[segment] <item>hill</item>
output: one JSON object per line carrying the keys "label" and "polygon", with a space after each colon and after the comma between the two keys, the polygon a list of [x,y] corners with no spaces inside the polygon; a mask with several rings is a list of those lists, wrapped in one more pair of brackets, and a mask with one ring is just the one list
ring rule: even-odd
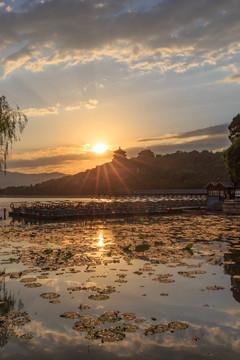
{"label": "hill", "polygon": [[119,158],[90,170],[73,175],[65,176],[61,178],[53,180],[49,180],[36,185],[16,187],[10,187],[0,190],[0,194],[9,195],[89,195],[119,191],[126,191],[160,189],[201,188],[207,183],[215,180],[230,181],[220,152],[215,153],[207,151],[177,152],[172,154],[160,155],[155,155],[149,150],[144,150],[135,158],[128,159],[124,157]]}
{"label": "hill", "polygon": [[3,188],[11,186],[20,186],[22,185],[27,186],[32,184],[32,185],[52,179],[57,179],[64,176],[65,174],[57,172],[48,173],[30,174],[26,174],[17,172],[13,172],[7,171],[6,174],[2,173],[0,173],[0,188]]}

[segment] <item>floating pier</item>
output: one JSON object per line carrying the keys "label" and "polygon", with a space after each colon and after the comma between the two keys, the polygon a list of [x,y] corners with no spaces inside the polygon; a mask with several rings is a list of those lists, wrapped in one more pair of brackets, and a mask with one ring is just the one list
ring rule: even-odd
{"label": "floating pier", "polygon": [[197,210],[202,211],[205,207],[203,202],[194,203],[192,202],[182,202],[157,200],[153,201],[135,200],[130,201],[125,199],[122,199],[117,201],[107,200],[98,200],[89,202],[65,201],[30,202],[18,203],[11,203],[11,210],[8,215],[13,218],[25,218],[50,221],[61,220],[65,220],[91,218],[101,217],[105,218],[114,217],[119,217],[141,215],[155,215],[179,212],[184,212],[187,210]]}

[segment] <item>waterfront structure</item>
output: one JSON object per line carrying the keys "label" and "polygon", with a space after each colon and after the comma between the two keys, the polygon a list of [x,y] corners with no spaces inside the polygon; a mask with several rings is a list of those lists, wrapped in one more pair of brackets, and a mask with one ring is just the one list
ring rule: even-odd
{"label": "waterfront structure", "polygon": [[222,182],[218,181],[220,182],[210,182],[206,185],[204,187],[207,191],[207,192],[208,197],[213,197],[218,198],[218,200],[222,201],[225,199],[234,199],[235,195],[235,187],[233,183],[231,182]]}

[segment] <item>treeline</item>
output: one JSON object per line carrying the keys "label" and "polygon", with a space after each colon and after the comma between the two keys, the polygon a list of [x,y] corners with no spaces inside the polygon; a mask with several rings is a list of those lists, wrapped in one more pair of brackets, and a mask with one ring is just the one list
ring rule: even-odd
{"label": "treeline", "polygon": [[179,151],[173,154],[159,155],[155,155],[149,150],[144,150],[135,158],[129,159],[125,157],[117,158],[110,162],[90,170],[73,175],[51,180],[34,185],[29,186],[11,187],[0,190],[0,195],[76,195],[90,195],[120,191],[126,191],[160,189],[201,188],[211,181],[228,181],[230,180],[223,161],[221,152],[214,153],[207,151],[198,152],[198,151],[185,152]]}

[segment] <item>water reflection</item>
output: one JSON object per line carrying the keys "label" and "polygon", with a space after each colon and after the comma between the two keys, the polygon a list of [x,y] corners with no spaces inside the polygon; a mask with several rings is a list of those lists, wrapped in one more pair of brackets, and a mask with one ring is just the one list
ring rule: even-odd
{"label": "water reflection", "polygon": [[[11,331],[9,322],[6,319],[6,318],[16,306],[17,300],[15,296],[10,292],[9,293],[6,287],[5,280],[6,279],[2,279],[0,282],[0,347],[2,347],[8,343],[9,335]],[[24,306],[20,298],[18,301],[17,308],[19,311],[23,309]]]}
{"label": "water reflection", "polygon": [[98,250],[103,251],[104,243],[103,235],[101,232],[98,236],[98,246],[101,248]]}
{"label": "water reflection", "polygon": [[240,246],[235,244],[232,244],[232,246],[227,253],[224,254],[224,259],[225,263],[224,265],[225,273],[231,275],[231,289],[233,296],[236,301],[240,303]]}

